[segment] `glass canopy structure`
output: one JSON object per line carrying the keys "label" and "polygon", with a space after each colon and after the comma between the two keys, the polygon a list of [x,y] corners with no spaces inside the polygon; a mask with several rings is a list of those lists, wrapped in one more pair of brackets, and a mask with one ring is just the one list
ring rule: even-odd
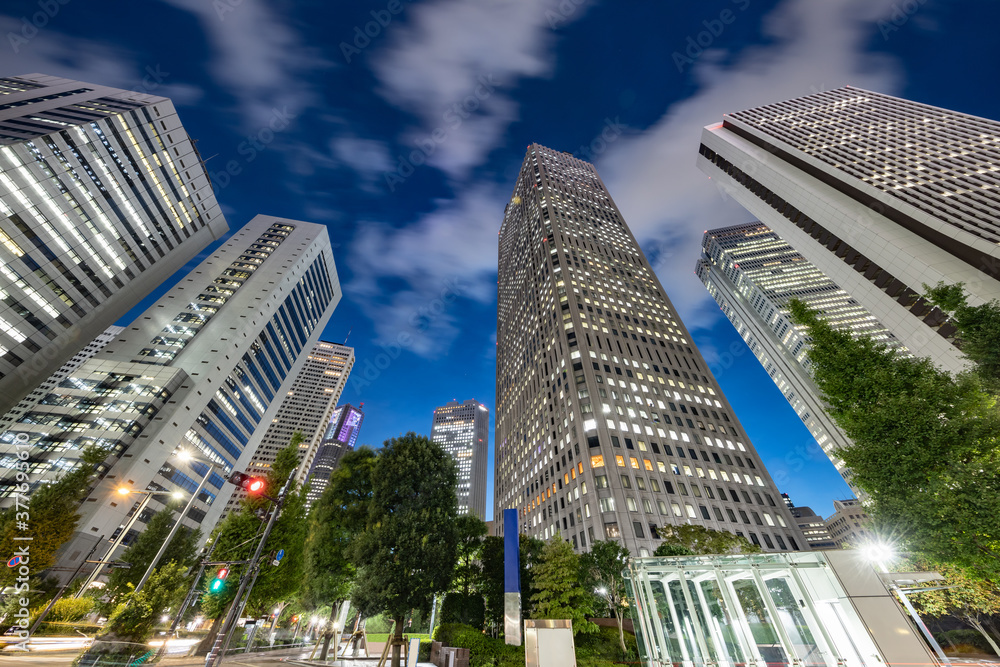
{"label": "glass canopy structure", "polygon": [[780,665],[839,667],[936,664],[924,644],[870,564],[855,552],[845,551],[633,559],[626,574],[635,628],[643,664],[648,667],[714,665],[722,667]]}

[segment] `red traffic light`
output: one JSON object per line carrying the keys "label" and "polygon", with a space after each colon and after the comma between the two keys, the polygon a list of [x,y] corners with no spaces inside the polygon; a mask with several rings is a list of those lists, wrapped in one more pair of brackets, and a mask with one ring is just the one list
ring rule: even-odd
{"label": "red traffic light", "polygon": [[216,578],[220,580],[225,580],[229,572],[229,568],[225,567],[221,567],[217,573]]}
{"label": "red traffic light", "polygon": [[266,487],[266,483],[263,479],[255,477],[243,472],[234,471],[229,477],[227,481],[242,488],[249,493],[262,493]]}

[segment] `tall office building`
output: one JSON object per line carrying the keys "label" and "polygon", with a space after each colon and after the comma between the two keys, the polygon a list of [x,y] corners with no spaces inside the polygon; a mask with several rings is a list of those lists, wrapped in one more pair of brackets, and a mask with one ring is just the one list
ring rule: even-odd
{"label": "tall office building", "polygon": [[0,415],[9,410],[70,358],[228,229],[197,150],[185,131],[170,100],[166,98],[38,74],[0,78],[0,379]]}
{"label": "tall office building", "polygon": [[307,496],[307,506],[311,507],[322,495],[328,486],[330,477],[344,455],[355,447],[364,418],[361,408],[363,404],[357,408],[349,403],[336,408],[309,466],[307,480],[310,486]]}
{"label": "tall office building", "polygon": [[857,548],[871,543],[880,541],[879,536],[870,528],[870,518],[864,510],[862,503],[856,498],[841,500],[833,500],[835,513],[825,520],[826,527],[831,537],[841,549],[845,545],[851,548]]}
{"label": "tall office building", "polygon": [[[277,413],[271,422],[246,470],[250,474],[265,475],[276,459],[278,453],[288,445],[296,432],[303,433],[303,439],[299,446],[299,483],[304,482],[316,450],[322,441],[350,372],[354,359],[354,349],[340,344],[320,341],[313,346],[302,367],[282,401]],[[246,492],[239,488],[229,499],[227,513],[246,497]]]}
{"label": "tall office building", "polygon": [[619,539],[636,555],[648,555],[658,546],[661,526],[690,523],[741,534],[768,551],[807,548],[781,496],[592,164],[535,144],[529,147],[511,199],[507,205],[499,239],[497,402],[495,453],[495,518],[506,508],[519,508],[524,532],[546,539],[558,533],[582,550],[597,540]]}
{"label": "tall office building", "polygon": [[818,443],[843,475],[844,465],[834,451],[852,443],[825,412],[819,389],[809,374],[807,354],[808,344],[804,329],[790,321],[788,302],[796,298],[823,314],[823,318],[835,328],[881,340],[891,345],[899,345],[895,336],[861,305],[770,229],[759,223],[748,223],[705,232],[702,244],[703,257],[696,262],[696,272],[708,290]]}
{"label": "tall office building", "polygon": [[922,284],[965,282],[972,305],[1000,297],[1000,163],[998,159],[1000,123],[860,89],[846,87],[727,115],[703,131],[698,166],[760,221],[769,227],[879,320],[916,356],[930,357],[945,370],[957,371],[964,367],[962,356],[952,339],[955,329],[942,312],[921,298]]}
{"label": "tall office building", "polygon": [[[76,564],[98,539],[112,536],[142,497],[136,494],[123,499],[117,488],[193,491],[209,469],[203,462],[185,462],[172,455],[180,448],[218,465],[184,522],[201,528],[206,537],[221,515],[234,488],[223,480],[227,473],[247,468],[266,431],[260,426],[271,423],[341,296],[326,226],[259,215],[247,224],[141,315],[95,357],[83,363],[3,435],[0,458],[6,466],[15,458],[15,443],[31,452],[30,485],[33,489],[78,464],[82,448],[99,445],[109,452],[97,482],[82,507],[79,529],[62,552],[60,564]],[[12,474],[5,474],[1,482],[3,503],[9,504],[16,489]]]}
{"label": "tall office building", "polygon": [[77,369],[84,362],[92,358],[125,329],[118,326],[110,326],[93,340],[85,346],[70,359],[0,418],[0,434],[4,433],[25,414],[33,410],[40,400],[46,396],[70,374]]}
{"label": "tall office building", "polygon": [[840,545],[833,539],[822,516],[818,515],[809,507],[791,507],[791,513],[811,550],[827,550],[840,549]]}
{"label": "tall office building", "polygon": [[486,520],[486,489],[487,481],[489,425],[489,408],[473,399],[462,402],[452,401],[434,410],[430,440],[441,445],[454,459],[458,467],[458,480],[456,490],[459,514],[470,514]]}

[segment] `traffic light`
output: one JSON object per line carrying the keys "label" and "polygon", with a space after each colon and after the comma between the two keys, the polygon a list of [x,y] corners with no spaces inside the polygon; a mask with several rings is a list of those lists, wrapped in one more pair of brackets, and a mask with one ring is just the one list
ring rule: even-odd
{"label": "traffic light", "polygon": [[223,567],[218,570],[215,578],[210,585],[210,592],[217,592],[221,591],[224,585],[224,582],[228,575],[229,571],[229,567]]}
{"label": "traffic light", "polygon": [[266,484],[264,480],[260,478],[252,476],[244,472],[234,471],[229,477],[227,481],[243,489],[251,494],[257,494],[261,493],[265,490]]}

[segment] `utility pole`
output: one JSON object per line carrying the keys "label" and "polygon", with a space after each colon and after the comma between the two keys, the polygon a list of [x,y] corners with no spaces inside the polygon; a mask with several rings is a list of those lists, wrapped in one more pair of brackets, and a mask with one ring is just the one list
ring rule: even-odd
{"label": "utility pole", "polygon": [[[231,636],[245,603],[242,599],[245,592],[248,598],[252,585],[248,588],[251,577],[249,572],[241,578],[241,583],[226,619],[206,660],[206,667],[214,667],[221,662],[229,643]],[[275,501],[275,505],[263,534],[250,560],[254,582],[256,578],[256,572],[259,566],[259,560],[265,544],[272,530],[280,511],[288,491],[297,472],[293,470],[286,481]]]}

